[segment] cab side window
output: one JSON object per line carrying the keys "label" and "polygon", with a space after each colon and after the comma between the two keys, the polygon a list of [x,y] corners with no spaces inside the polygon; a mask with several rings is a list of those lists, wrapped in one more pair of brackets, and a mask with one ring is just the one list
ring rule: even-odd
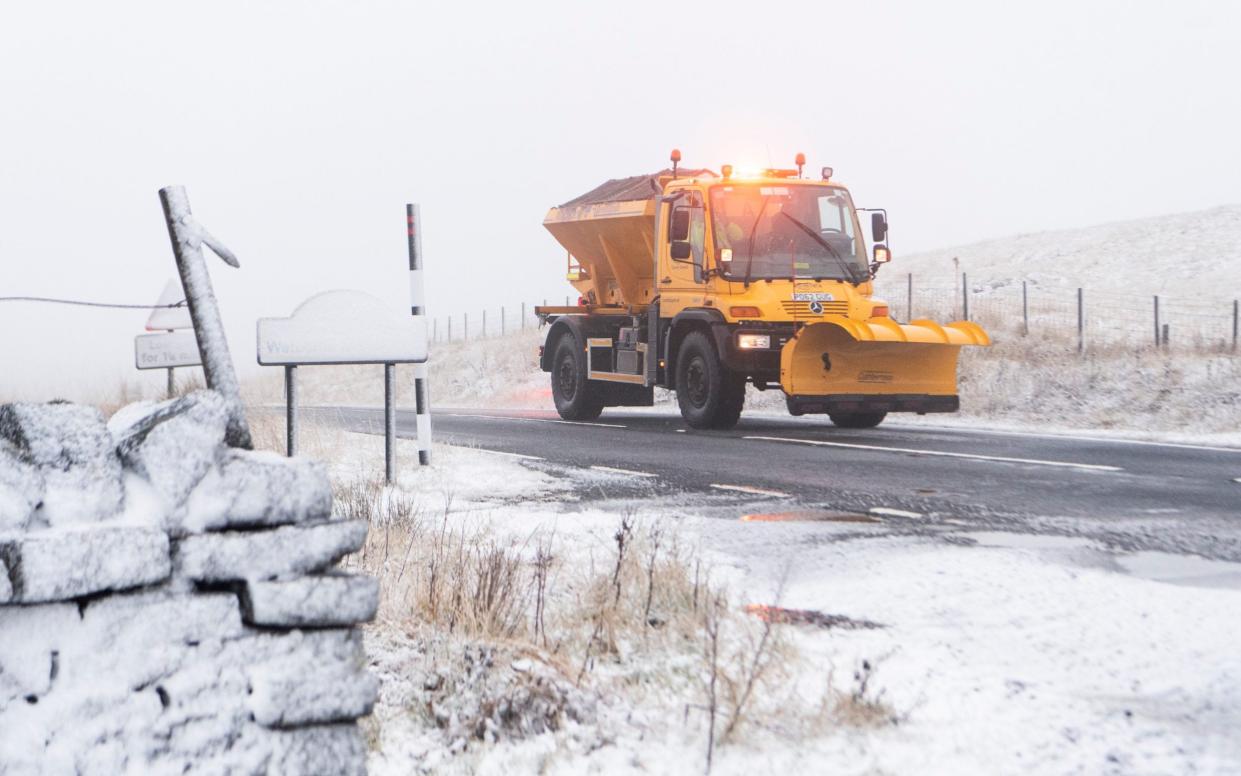
{"label": "cab side window", "polygon": [[680,260],[693,264],[695,282],[702,282],[705,256],[705,238],[706,224],[704,203],[700,193],[691,193],[673,208],[669,224],[669,238],[674,244],[679,243],[683,246],[688,243],[689,255]]}

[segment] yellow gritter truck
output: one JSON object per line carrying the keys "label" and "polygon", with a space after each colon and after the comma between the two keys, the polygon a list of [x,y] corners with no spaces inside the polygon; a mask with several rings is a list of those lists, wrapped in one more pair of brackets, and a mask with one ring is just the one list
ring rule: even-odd
{"label": "yellow gritter truck", "polygon": [[875,272],[890,259],[886,211],[870,210],[873,250],[869,255],[850,194],[826,166],[818,180],[803,177],[804,157],[798,153],[795,168],[743,172],[724,165],[720,171],[679,169],[680,152],[673,150],[671,171],[613,180],[548,212],[543,224],[567,251],[567,278],[580,294],[577,307],[536,307],[541,320],[550,324],[540,355],[541,369],[550,373],[555,408],[565,420],[590,420],[608,406],[650,406],[655,386],[675,390],[683,419],[694,428],[730,428],[738,421],[748,382],[761,390],[782,389],[791,414],[826,413],[836,425],[853,428],[876,427],[889,412],[950,412],[958,410],[956,371],[960,346],[991,344],[987,333],[973,322],[894,321],[887,303],[872,296]]}

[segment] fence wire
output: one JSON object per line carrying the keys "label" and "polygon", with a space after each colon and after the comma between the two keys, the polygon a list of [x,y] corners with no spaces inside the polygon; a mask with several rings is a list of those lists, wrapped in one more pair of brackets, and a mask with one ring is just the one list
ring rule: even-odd
{"label": "fence wire", "polygon": [[[996,339],[1027,334],[1090,346],[1164,347],[1237,351],[1239,303],[1234,299],[1215,300],[1080,289],[1070,287],[1050,286],[1032,281],[938,277],[932,278],[915,275],[881,274],[875,284],[875,294],[889,303],[891,316],[902,323],[923,318],[943,322],[969,319],[980,324]],[[496,337],[539,326],[534,310],[536,304],[562,304],[561,298],[489,307],[452,315],[430,317],[432,341],[443,342]],[[562,301],[570,306],[571,296]]]}
{"label": "fence wire", "polygon": [[940,321],[970,319],[1001,335],[1008,333],[1031,334],[1082,341],[1083,345],[1175,346],[1232,351],[1237,348],[1239,303],[1236,299],[1207,299],[1093,290],[1048,285],[1019,280],[975,280],[969,277],[929,278],[906,274],[877,278],[875,295],[888,301],[894,318],[903,321],[924,318]]}

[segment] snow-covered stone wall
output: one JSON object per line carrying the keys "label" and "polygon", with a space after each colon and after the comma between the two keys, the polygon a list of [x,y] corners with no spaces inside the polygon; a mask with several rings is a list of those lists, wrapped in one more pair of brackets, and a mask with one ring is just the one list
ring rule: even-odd
{"label": "snow-covered stone wall", "polygon": [[106,423],[98,409],[66,403],[0,405],[0,773],[47,773],[362,773],[367,749],[355,720],[371,711],[378,684],[366,671],[359,624],[373,617],[378,601],[377,580],[334,571],[337,560],[363,546],[366,523],[333,518],[331,487],[325,469],[316,462],[228,448],[224,443],[227,408],[221,396],[205,390],[168,402],[130,405]]}

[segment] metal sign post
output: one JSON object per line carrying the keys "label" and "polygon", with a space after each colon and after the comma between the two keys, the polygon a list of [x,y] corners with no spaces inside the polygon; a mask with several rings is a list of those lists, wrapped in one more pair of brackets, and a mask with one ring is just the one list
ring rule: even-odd
{"label": "metal sign post", "polygon": [[286,453],[288,457],[296,456],[297,421],[296,365],[285,365],[284,370],[286,409]]}
{"label": "metal sign post", "polygon": [[[422,263],[422,254],[419,205],[410,203],[406,205],[410,279],[411,315],[417,317],[425,317],[426,313]],[[425,364],[417,364],[414,368],[416,427],[419,461],[421,465],[429,465],[431,456],[431,423],[428,378],[428,371]]]}
{"label": "metal sign post", "polygon": [[402,363],[424,365],[428,354],[426,323],[424,316],[393,315],[379,299],[360,291],[337,290],[319,294],[305,301],[287,318],[260,318],[257,324],[257,359],[259,364],[285,366],[288,450],[290,456],[296,452],[296,366],[303,365],[378,364],[385,366],[385,473],[389,484],[395,479],[395,365]]}
{"label": "metal sign post", "polygon": [[387,362],[384,366],[385,412],[384,416],[385,438],[385,480],[390,483],[395,479],[395,449],[396,427],[395,398],[395,365]]}

